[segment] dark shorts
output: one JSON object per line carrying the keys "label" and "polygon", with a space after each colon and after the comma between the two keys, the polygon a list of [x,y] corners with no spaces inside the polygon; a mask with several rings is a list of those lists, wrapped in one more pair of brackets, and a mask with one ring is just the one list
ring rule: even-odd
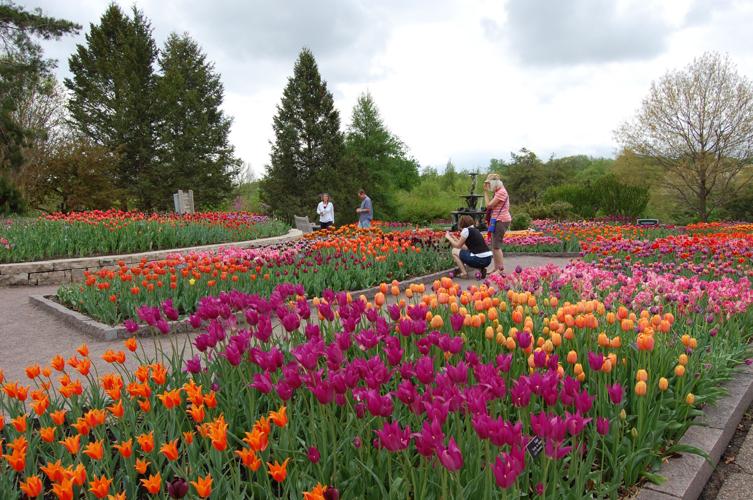
{"label": "dark shorts", "polygon": [[326,229],[332,226],[333,224],[333,222],[320,222],[320,229]]}
{"label": "dark shorts", "polygon": [[502,249],[503,242],[504,236],[510,225],[510,221],[502,222],[498,220],[495,224],[495,228],[494,232],[492,236],[492,249]]}
{"label": "dark shorts", "polygon": [[462,262],[467,265],[473,268],[480,269],[486,268],[491,264],[492,258],[491,256],[483,257],[479,257],[472,255],[470,251],[466,249],[461,249],[459,253],[459,257]]}

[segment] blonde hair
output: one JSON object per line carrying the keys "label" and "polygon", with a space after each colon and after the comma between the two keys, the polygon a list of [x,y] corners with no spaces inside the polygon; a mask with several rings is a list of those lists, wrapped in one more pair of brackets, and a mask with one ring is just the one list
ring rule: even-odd
{"label": "blonde hair", "polygon": [[504,187],[504,183],[500,180],[498,176],[497,177],[497,178],[488,179],[488,177],[486,182],[488,182],[492,192],[495,192],[500,189]]}

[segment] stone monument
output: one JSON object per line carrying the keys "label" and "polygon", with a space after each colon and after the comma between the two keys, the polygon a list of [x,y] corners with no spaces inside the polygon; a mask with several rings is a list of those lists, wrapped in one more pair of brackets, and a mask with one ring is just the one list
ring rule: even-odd
{"label": "stone monument", "polygon": [[188,213],[194,213],[194,199],[192,190],[185,191],[179,190],[178,192],[173,194],[175,210],[175,212],[182,215]]}

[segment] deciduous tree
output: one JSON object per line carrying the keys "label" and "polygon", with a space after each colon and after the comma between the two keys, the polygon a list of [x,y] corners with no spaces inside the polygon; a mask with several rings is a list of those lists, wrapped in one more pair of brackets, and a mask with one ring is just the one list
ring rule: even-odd
{"label": "deciduous tree", "polygon": [[705,53],[683,69],[669,72],[652,85],[635,117],[621,126],[616,132],[617,139],[627,148],[661,166],[667,172],[663,181],[681,205],[692,210],[700,220],[706,221],[714,209],[749,183],[752,176],[745,172],[753,157],[753,86],[748,79],[740,75],[728,57],[715,53]]}

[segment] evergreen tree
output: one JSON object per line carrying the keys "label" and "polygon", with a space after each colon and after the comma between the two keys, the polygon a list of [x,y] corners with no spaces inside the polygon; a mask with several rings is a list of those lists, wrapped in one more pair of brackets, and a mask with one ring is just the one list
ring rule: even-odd
{"label": "evergreen tree", "polygon": [[160,167],[158,177],[153,183],[157,195],[156,208],[169,208],[172,203],[171,194],[179,189],[193,189],[197,206],[206,207],[216,206],[231,195],[233,179],[239,172],[240,161],[234,156],[234,148],[229,142],[231,120],[221,110],[224,94],[224,89],[219,76],[196,42],[186,34],[180,36],[173,34],[168,38],[159,60],[162,75],[158,78],[157,93],[161,117],[158,127],[158,155]]}
{"label": "evergreen tree", "polygon": [[391,218],[396,215],[396,205],[393,196],[397,190],[409,190],[419,182],[418,164],[407,155],[406,148],[402,141],[391,133],[384,124],[372,96],[368,93],[364,93],[358,99],[352,113],[352,118],[346,139],[347,153],[363,180],[364,187],[374,202],[376,213]]}
{"label": "evergreen tree", "polygon": [[73,78],[64,80],[72,95],[68,105],[75,128],[98,144],[120,154],[116,178],[117,186],[127,194],[121,202],[125,209],[129,203],[128,197],[135,200],[140,208],[150,209],[160,202],[158,193],[151,189],[151,182],[154,177],[155,131],[156,116],[155,99],[156,78],[153,65],[158,55],[149,21],[134,7],[131,19],[116,5],[111,3],[97,26],[92,23],[84,45],[79,45],[68,61]]}
{"label": "evergreen tree", "polygon": [[40,86],[46,84],[50,76],[50,71],[54,66],[54,61],[43,58],[42,49],[33,37],[49,40],[59,38],[65,34],[78,32],[80,26],[72,22],[43,15],[39,9],[30,12],[10,1],[0,0],[0,174],[7,173],[8,169],[17,170],[23,163],[22,148],[30,132],[14,118],[20,99]]}
{"label": "evergreen tree", "polygon": [[336,208],[336,221],[341,222],[355,219],[354,209],[357,198],[358,179],[349,172],[349,164],[343,160],[344,142],[340,127],[340,116],[334,105],[333,97],[322,80],[314,57],[310,50],[303,48],[294,67],[293,75],[289,80],[273,121],[275,140],[272,144],[271,158],[264,178],[261,182],[261,199],[278,216],[289,219],[294,215],[313,215],[320,193],[325,191],[331,194]]}

